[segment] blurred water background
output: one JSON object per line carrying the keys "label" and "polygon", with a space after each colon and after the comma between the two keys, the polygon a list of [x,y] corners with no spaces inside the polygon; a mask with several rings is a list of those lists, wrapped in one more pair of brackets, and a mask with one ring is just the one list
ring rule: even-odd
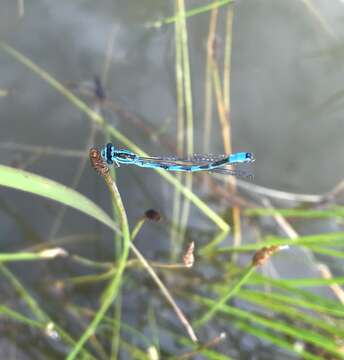
{"label": "blurred water background", "polygon": [[[231,116],[233,151],[254,151],[257,160],[254,166],[254,184],[297,193],[324,193],[334,187],[343,177],[344,153],[342,108],[344,104],[343,50],[342,46],[344,5],[342,1],[261,0],[257,1],[237,0],[234,5],[231,87]],[[88,1],[25,1],[25,14],[19,19],[16,0],[2,0],[0,6],[0,40],[7,42],[64,84],[92,84],[93,77],[104,75],[106,52],[110,42],[113,48],[105,83],[107,97],[125,111],[148,121],[159,131],[155,136],[149,136],[110,108],[103,108],[103,116],[145,151],[153,155],[171,154],[171,149],[155,141],[162,134],[175,142],[177,109],[175,77],[174,24],[153,28],[146,25],[174,13],[173,2],[144,0]],[[104,144],[103,132],[45,82],[1,50],[0,55],[0,88],[9,92],[0,98],[0,160],[1,164],[24,166],[28,170],[72,187],[80,165],[81,157],[47,156],[43,154],[37,157],[29,150],[21,151],[19,145],[27,145],[76,150],[86,155],[90,146]],[[55,218],[61,214],[61,206],[41,198],[9,189],[0,188],[1,251],[14,251],[63,237],[84,237],[84,241],[69,245],[69,249],[85,256],[109,260],[110,232],[94,221],[73,210],[67,209],[59,224]],[[118,184],[131,224],[135,223],[146,209],[155,208],[163,214],[167,222],[147,227],[140,236],[139,247],[148,258],[157,259],[170,249],[168,224],[172,215],[173,188],[153,171],[122,166],[117,173]],[[194,108],[195,153],[203,153],[205,67],[209,12],[187,19]],[[24,264],[12,266],[39,300],[46,299],[46,309],[62,306],[51,294],[47,295],[45,285],[56,271],[61,278],[75,275],[75,268],[69,262],[30,265],[30,272]],[[109,196],[100,179],[86,162],[76,189],[89,197],[106,210],[111,211]],[[136,322],[147,303],[141,296],[145,294],[127,275],[128,286],[125,292],[124,316],[128,322]],[[269,347],[248,339],[241,347],[241,359],[289,359],[291,355],[269,352]],[[192,239],[207,235],[215,227],[192,205],[187,235]],[[306,266],[304,254],[295,252],[292,267],[288,256],[278,265],[285,277],[312,270],[312,256]],[[330,220],[326,222],[296,223],[299,232],[338,230],[342,225]],[[210,153],[223,153],[222,138],[214,107]],[[225,38],[225,12],[222,8],[220,12],[216,45],[216,57],[222,60]],[[99,287],[92,290],[82,289],[72,295],[81,303],[92,300],[92,292],[99,294]],[[205,199],[209,199],[209,191],[195,182],[193,190]],[[208,3],[188,0],[188,9]],[[49,358],[59,358],[58,352],[48,349]],[[17,349],[18,358],[31,358],[28,354]],[[91,105],[95,104],[94,98],[80,94]],[[333,264],[338,272],[343,270],[342,264]],[[164,347],[171,340],[163,337]],[[251,351],[254,346],[257,350],[254,358]],[[156,299],[154,305],[161,306]]]}

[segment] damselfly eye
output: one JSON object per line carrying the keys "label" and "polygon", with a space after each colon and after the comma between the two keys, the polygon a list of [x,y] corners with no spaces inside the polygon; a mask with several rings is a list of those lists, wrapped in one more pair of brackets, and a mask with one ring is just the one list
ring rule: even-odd
{"label": "damselfly eye", "polygon": [[248,152],[247,154],[246,152],[246,160],[250,162],[253,162],[255,159],[253,153]]}

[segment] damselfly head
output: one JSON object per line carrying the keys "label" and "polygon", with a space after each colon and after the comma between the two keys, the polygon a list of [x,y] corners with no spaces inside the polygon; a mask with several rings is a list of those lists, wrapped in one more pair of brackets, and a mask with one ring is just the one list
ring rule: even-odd
{"label": "damselfly head", "polygon": [[254,154],[250,152],[247,152],[246,155],[246,161],[244,162],[253,162],[255,161]]}

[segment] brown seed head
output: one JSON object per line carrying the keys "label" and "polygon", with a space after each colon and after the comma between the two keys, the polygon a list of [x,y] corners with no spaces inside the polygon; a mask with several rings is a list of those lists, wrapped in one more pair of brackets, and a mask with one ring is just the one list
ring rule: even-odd
{"label": "brown seed head", "polygon": [[101,156],[100,151],[96,148],[91,148],[89,151],[89,156],[92,167],[102,176],[104,177],[109,173],[109,169],[107,165],[103,160]]}
{"label": "brown seed head", "polygon": [[161,218],[161,216],[159,212],[153,209],[150,209],[145,212],[145,217],[150,220],[155,221],[159,221]]}

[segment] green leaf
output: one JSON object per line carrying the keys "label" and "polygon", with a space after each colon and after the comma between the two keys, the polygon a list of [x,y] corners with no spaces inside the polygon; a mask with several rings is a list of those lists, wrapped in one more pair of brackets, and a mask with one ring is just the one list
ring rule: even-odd
{"label": "green leaf", "polygon": [[80,193],[64,185],[44,177],[22,170],[2,165],[0,165],[0,185],[28,192],[51,199],[78,210],[96,219],[115,231],[119,231],[116,225],[110,217],[100,208],[96,204]]}
{"label": "green leaf", "polygon": [[281,215],[287,217],[309,218],[313,219],[318,218],[339,217],[340,218],[344,217],[344,207],[336,206],[328,209],[283,209],[261,208],[252,208],[245,210],[245,215],[250,216],[272,216]]}
{"label": "green leaf", "polygon": [[[344,359],[344,355],[340,351],[338,346],[333,339],[308,329],[304,329],[282,322],[284,320],[270,319],[262,315],[237,308],[227,305],[222,305],[220,311],[223,318],[227,316],[233,316],[241,320],[244,320],[255,323],[257,326],[261,326],[274,331],[282,335],[292,336],[295,339],[310,343],[335,355],[339,359]],[[198,303],[206,306],[210,308],[214,306],[216,302],[209,298],[196,295],[192,295],[191,299]]]}
{"label": "green leaf", "polygon": [[298,238],[291,240],[287,238],[272,236],[267,236],[262,242],[256,243],[252,243],[240,246],[234,247],[235,246],[228,247],[224,247],[214,250],[216,253],[237,252],[242,252],[249,251],[258,250],[264,247],[275,245],[283,246],[285,245],[296,246],[310,246],[331,243],[331,245],[338,243],[342,246],[344,239],[344,232],[340,232],[336,233],[328,233],[312,235],[303,236],[299,236]]}

